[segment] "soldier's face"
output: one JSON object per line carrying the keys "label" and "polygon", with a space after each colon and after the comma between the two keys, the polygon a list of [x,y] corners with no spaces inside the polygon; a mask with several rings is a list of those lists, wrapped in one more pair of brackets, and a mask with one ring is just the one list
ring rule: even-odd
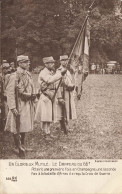
{"label": "soldier's face", "polygon": [[20,63],[19,66],[24,69],[27,70],[29,70],[30,66],[30,61],[27,61]]}
{"label": "soldier's face", "polygon": [[50,70],[55,70],[55,63],[51,63],[53,62],[46,64],[46,67]]}
{"label": "soldier's face", "polygon": [[61,65],[66,68],[67,68],[68,62],[68,60],[63,60],[62,62],[61,60]]}
{"label": "soldier's face", "polygon": [[3,74],[6,74],[10,72],[12,70],[9,68],[5,69],[3,69]]}
{"label": "soldier's face", "polygon": [[15,65],[16,64],[12,63],[10,64],[13,69],[15,66]]}

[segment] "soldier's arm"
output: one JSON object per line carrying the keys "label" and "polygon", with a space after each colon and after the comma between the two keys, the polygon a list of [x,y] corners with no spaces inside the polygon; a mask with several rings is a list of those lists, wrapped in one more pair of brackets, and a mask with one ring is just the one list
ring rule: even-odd
{"label": "soldier's arm", "polygon": [[11,74],[7,87],[6,88],[7,102],[9,109],[15,109],[16,108],[15,93],[15,84],[16,76],[14,73],[12,76]]}
{"label": "soldier's arm", "polygon": [[71,75],[69,71],[67,71],[67,73],[64,77],[64,84],[66,87],[73,88],[74,86],[73,80]]}
{"label": "soldier's arm", "polygon": [[25,88],[27,87],[24,83],[24,81],[20,79],[18,86],[18,90],[19,94],[22,98],[28,100],[26,99],[30,99],[31,95],[32,95],[31,92],[26,92]]}
{"label": "soldier's arm", "polygon": [[56,72],[55,75],[50,75],[42,74],[41,76],[42,80],[48,84],[54,83],[55,82],[59,80],[62,76],[61,72]]}

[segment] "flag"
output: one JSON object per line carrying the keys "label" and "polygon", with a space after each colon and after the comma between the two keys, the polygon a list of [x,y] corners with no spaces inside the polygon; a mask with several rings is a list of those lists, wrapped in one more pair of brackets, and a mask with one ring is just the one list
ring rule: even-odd
{"label": "flag", "polygon": [[87,16],[84,22],[84,24],[79,34],[75,43],[72,51],[69,58],[70,58],[70,66],[74,73],[73,77],[76,90],[77,94],[77,97],[80,99],[78,96],[81,96],[82,90],[82,86],[83,82],[88,74],[89,70],[89,56],[90,38],[90,27],[89,23],[88,16]]}
{"label": "flag", "polygon": [[85,37],[84,40],[85,38],[84,42],[83,55],[83,73],[89,72],[89,54],[90,40],[90,29],[89,20],[87,20],[85,28],[84,32],[85,31],[84,35],[85,33]]}
{"label": "flag", "polygon": [[71,62],[70,66],[74,69],[75,69],[79,66],[80,70],[82,67],[83,72],[88,72],[89,70],[89,54],[90,38],[90,29],[88,17],[87,16],[85,23],[85,24],[81,30],[76,41],[72,51],[69,58],[72,60],[70,60]]}

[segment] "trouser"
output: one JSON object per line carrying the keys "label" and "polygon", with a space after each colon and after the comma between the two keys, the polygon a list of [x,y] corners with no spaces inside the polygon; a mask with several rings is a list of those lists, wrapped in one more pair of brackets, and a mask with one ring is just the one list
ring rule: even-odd
{"label": "trouser", "polygon": [[[13,134],[14,141],[15,145],[15,147],[18,147],[19,146],[19,142],[18,135],[17,134]],[[24,145],[25,139],[25,133],[23,132],[24,133],[20,133],[20,140],[22,145]]]}
{"label": "trouser", "polygon": [[65,120],[60,120],[60,121],[61,130],[65,131],[67,128],[68,124],[66,124]]}
{"label": "trouser", "polygon": [[51,122],[42,122],[41,125],[42,130],[46,135],[50,134],[50,128]]}

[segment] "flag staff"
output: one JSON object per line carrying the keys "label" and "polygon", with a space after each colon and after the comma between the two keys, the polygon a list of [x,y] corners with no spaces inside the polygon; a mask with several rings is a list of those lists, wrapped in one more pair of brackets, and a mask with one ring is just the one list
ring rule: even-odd
{"label": "flag staff", "polygon": [[15,46],[16,44],[15,53],[15,68],[17,68],[17,59],[18,51],[17,46],[18,48],[17,39],[17,31],[16,24],[15,20],[11,17],[10,18],[13,24],[15,31],[15,37],[16,35],[15,40]]}

